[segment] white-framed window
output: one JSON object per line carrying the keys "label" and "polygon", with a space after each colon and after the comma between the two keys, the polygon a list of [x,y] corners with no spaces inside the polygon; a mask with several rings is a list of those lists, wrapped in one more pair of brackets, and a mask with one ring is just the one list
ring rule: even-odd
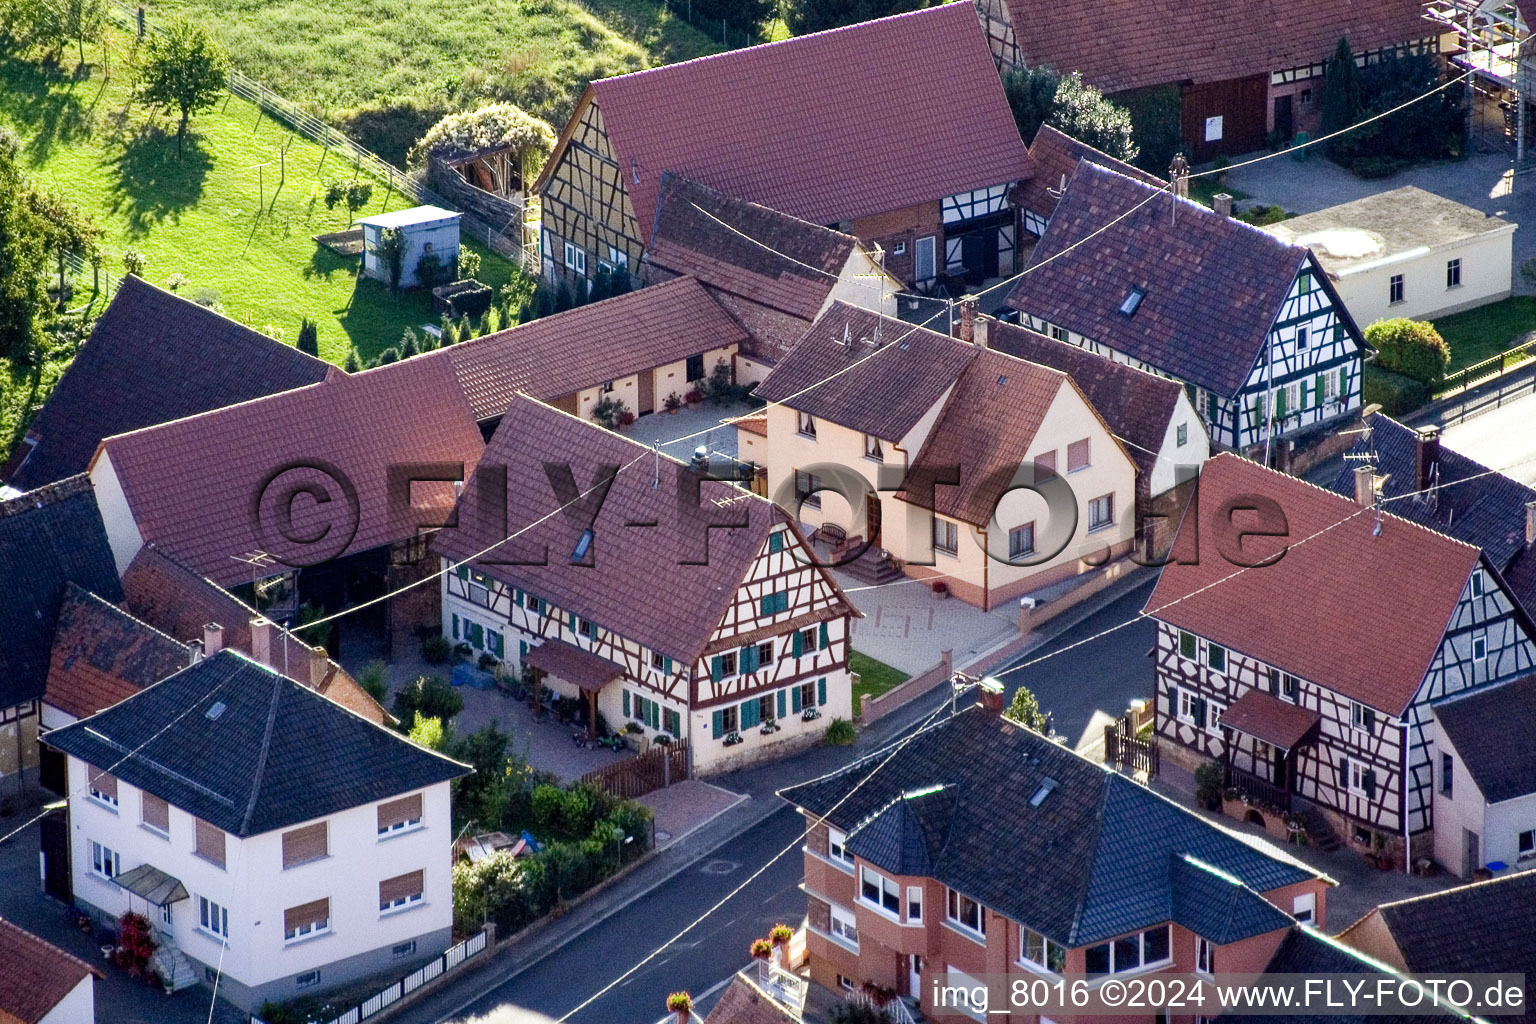
{"label": "white-framed window", "polygon": [[418,793],[379,804],[377,810],[377,834],[381,837],[414,829],[422,825],[422,794]]}
{"label": "white-framed window", "polygon": [[840,973],[836,974],[836,981],[839,988],[845,991],[852,992],[856,987],[853,979]]}
{"label": "white-framed window", "polygon": [[115,810],[119,807],[118,786],[118,781],[116,777],[107,772],[100,771],[87,764],[88,786],[89,794],[92,799]]}
{"label": "white-framed window", "polygon": [[1305,325],[1298,325],[1295,331],[1295,342],[1297,350],[1303,350],[1307,348],[1309,344],[1309,328]]}
{"label": "white-framed window", "polygon": [[935,515],[933,519],[933,542],[936,550],[951,556],[958,556],[958,525],[951,521],[944,520]]}
{"label": "white-framed window", "polygon": [[1196,693],[1184,688],[1176,688],[1176,708],[1175,715],[1178,720],[1187,724],[1192,724],[1196,722],[1199,711],[1200,699]]}
{"label": "white-framed window", "polygon": [[1107,528],[1115,524],[1114,493],[1092,499],[1089,503],[1089,532]]}
{"label": "white-framed window", "polygon": [[1223,646],[1208,642],[1206,646],[1206,664],[1213,672],[1225,673],[1227,668],[1227,651]]}
{"label": "white-framed window", "polygon": [[587,272],[587,255],[584,249],[567,240],[564,244],[564,262],[567,269],[584,277]]}
{"label": "white-framed window", "polygon": [[977,902],[954,889],[947,889],[946,919],[949,923],[975,935],[984,937],[986,933],[986,916],[984,908]]}
{"label": "white-framed window", "polygon": [[607,246],[608,262],[616,268],[623,268],[627,270],[629,263],[629,253],[614,246]]}
{"label": "white-framed window", "polygon": [[1389,304],[1397,304],[1404,301],[1404,277],[1401,273],[1390,277],[1389,282]]}
{"label": "white-framed window", "polygon": [[330,932],[330,901],[328,897],[284,910],[284,934],[285,942],[293,942]]}
{"label": "white-framed window", "polygon": [[1009,560],[1016,560],[1032,555],[1035,551],[1035,523],[1031,522],[1010,529],[1008,534],[1009,542]]}
{"label": "white-framed window", "polygon": [[1065,342],[1069,342],[1069,333],[1066,329],[1051,323],[1048,327],[1049,336],[1054,340]]}
{"label": "white-framed window", "polygon": [[857,952],[858,946],[858,933],[855,915],[837,905],[831,905],[830,910],[830,932],[833,936],[842,940]]}
{"label": "white-framed window", "polygon": [[833,828],[828,828],[828,848],[831,859],[844,863],[850,866],[854,864],[853,857],[846,851],[846,834],[840,830]]}
{"label": "white-framed window", "polygon": [[381,914],[420,904],[424,896],[424,870],[418,870],[384,880],[379,883],[379,909]]}
{"label": "white-framed window", "polygon": [[883,876],[867,867],[860,867],[860,897],[863,902],[892,916],[899,918],[900,912],[900,887],[896,882]]}
{"label": "white-framed window", "polygon": [[1528,829],[1517,834],[1517,859],[1521,861],[1536,858],[1536,829]]}
{"label": "white-framed window", "polygon": [[891,251],[893,256],[902,256],[906,254],[907,248],[907,243],[903,241],[893,243]]}
{"label": "white-framed window", "polygon": [[1065,967],[1065,948],[1027,927],[1020,927],[1020,962],[1037,968],[1059,974]]}
{"label": "white-framed window", "polygon": [[814,417],[810,413],[803,411],[797,411],[797,430],[800,435],[814,439],[817,435],[816,422]]}
{"label": "white-framed window", "polygon": [[1478,598],[1483,596],[1485,592],[1485,579],[1482,569],[1478,568],[1473,571],[1470,581],[1470,589],[1472,598]]}
{"label": "white-framed window", "polygon": [[103,845],[93,841],[91,845],[92,855],[92,872],[103,879],[111,880],[120,874],[120,858],[117,852]]}
{"label": "white-framed window", "polygon": [[907,891],[907,922],[912,923],[923,921],[923,888],[919,886],[908,886]]}
{"label": "white-framed window", "polygon": [[1171,959],[1171,936],[1168,924],[1145,930],[1085,949],[1085,970],[1089,975],[1126,972],[1163,963]]}
{"label": "white-framed window", "polygon": [[173,922],[172,913],[173,905],[170,903],[160,905],[160,915],[162,922],[165,926],[171,926]]}
{"label": "white-framed window", "polygon": [[1194,968],[1197,973],[1208,974],[1214,974],[1214,951],[1213,944],[1205,938],[1196,934],[1195,939],[1195,961]]}
{"label": "white-framed window", "polygon": [[1372,799],[1375,795],[1375,772],[1364,763],[1355,759],[1345,759],[1347,788],[1351,795]]}
{"label": "white-framed window", "polygon": [[1342,370],[1340,373],[1326,372],[1321,375],[1323,386],[1323,401],[1328,404],[1338,400],[1342,375]]}
{"label": "white-framed window", "polygon": [[795,475],[796,483],[796,497],[804,508],[820,509],[821,505],[821,496],[820,492],[822,488],[820,477],[816,474],[797,470]]}
{"label": "white-framed window", "polygon": [[1446,285],[1447,289],[1452,289],[1460,287],[1462,283],[1461,270],[1462,270],[1461,261],[1458,257],[1448,261],[1446,265]]}
{"label": "white-framed window", "polygon": [[864,456],[875,461],[883,461],[883,447],[879,438],[865,433],[864,438]]}
{"label": "white-framed window", "polygon": [[1355,730],[1368,734],[1374,732],[1375,722],[1375,713],[1373,709],[1360,703],[1351,701],[1350,708],[1351,727]]}
{"label": "white-framed window", "polygon": [[1299,921],[1305,923],[1311,922],[1315,918],[1316,904],[1316,895],[1312,893],[1304,893],[1294,897],[1292,915]]}
{"label": "white-framed window", "polygon": [[1485,633],[1479,632],[1472,637],[1472,654],[1473,660],[1478,662],[1485,661],[1487,656],[1487,639]]}
{"label": "white-framed window", "polygon": [[219,938],[227,940],[229,936],[228,909],[210,900],[206,897],[199,896],[199,925],[200,929]]}
{"label": "white-framed window", "polygon": [[914,265],[914,281],[926,281],[934,279],[936,270],[935,265],[936,241],[935,236],[930,235],[917,238],[914,243],[913,261]]}
{"label": "white-framed window", "polygon": [[1199,645],[1197,636],[1181,629],[1178,634],[1179,652],[1181,657],[1188,660],[1196,660],[1198,656]]}
{"label": "white-framed window", "polygon": [[1206,728],[1209,733],[1216,736],[1220,736],[1220,720],[1224,709],[1222,705],[1207,700],[1205,704],[1206,712]]}

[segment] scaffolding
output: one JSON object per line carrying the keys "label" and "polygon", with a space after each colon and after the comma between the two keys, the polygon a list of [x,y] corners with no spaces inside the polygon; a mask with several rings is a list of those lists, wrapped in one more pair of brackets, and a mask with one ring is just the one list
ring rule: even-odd
{"label": "scaffolding", "polygon": [[1466,79],[1469,144],[1481,117],[1484,137],[1496,135],[1503,140],[1513,140],[1517,168],[1523,168],[1530,126],[1527,108],[1533,100],[1533,52],[1527,45],[1530,33],[1515,3],[1504,0],[1432,0],[1423,7],[1427,19],[1443,27],[1443,31],[1456,37],[1459,49],[1445,53],[1450,64],[1473,74]]}

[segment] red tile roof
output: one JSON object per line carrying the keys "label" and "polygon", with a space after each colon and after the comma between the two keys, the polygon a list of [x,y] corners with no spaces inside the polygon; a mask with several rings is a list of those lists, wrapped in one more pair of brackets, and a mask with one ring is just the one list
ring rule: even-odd
{"label": "red tile roof", "polygon": [[1166,181],[1098,150],[1063,133],[1048,124],[1040,127],[1029,147],[1034,174],[1016,190],[1015,199],[1022,207],[1049,219],[1079,163],[1085,159],[1156,187],[1166,187]]}
{"label": "red tile roof", "polygon": [[1030,166],[973,5],[963,1],[598,81],[591,84],[644,241],[649,241],[662,173],[671,170],[730,194],[823,225],[910,207],[954,193],[1027,178]]}
{"label": "red tile roof", "polygon": [[89,977],[103,978],[101,971],[48,942],[8,921],[0,920],[0,1019],[7,1015],[24,1024],[37,1024],[78,985]]}
{"label": "red tile roof", "polygon": [[[1176,560],[1163,568],[1145,613],[1391,715],[1401,715],[1413,699],[1436,654],[1460,596],[1481,556],[1479,549],[1384,512],[1380,535],[1373,535],[1376,514],[1339,495],[1228,453],[1209,459],[1200,478],[1198,496],[1175,541]],[[1241,570],[1221,552],[1233,544],[1233,531],[1254,524],[1253,514],[1235,511],[1254,495],[1276,501],[1287,521],[1286,537],[1248,537],[1242,542],[1240,558],[1259,567]],[[1198,530],[1187,518],[1198,513]]]}
{"label": "red tile roof", "polygon": [[61,605],[43,701],[78,719],[88,717],[191,664],[190,648],[96,596],[71,584]]}
{"label": "red tile roof", "polygon": [[800,1015],[779,1004],[765,991],[745,977],[744,972],[734,977],[709,1014],[704,1020],[704,1024],[804,1024]]}
{"label": "red tile roof", "polygon": [[[323,383],[104,440],[95,461],[109,458],[143,540],[155,543],[186,567],[224,586],[250,581],[253,569],[239,559],[260,550],[287,565],[313,564],[415,536],[420,522],[441,522],[453,500],[452,484],[412,485],[408,502],[389,493],[391,466],[462,464],[467,477],[484,447],[479,428],[446,360],[414,359],[349,377],[337,371]],[[325,498],[306,497],[300,489],[309,486]],[[282,511],[292,497],[292,522]],[[320,537],[313,545],[290,539]]]}
{"label": "red tile roof", "polygon": [[1025,64],[1050,66],[1064,72],[1080,70],[1087,81],[1109,92],[1187,81],[1206,83],[1257,75],[1327,60],[1341,35],[1348,38],[1355,53],[1435,36],[1438,30],[1424,19],[1419,0],[1332,0],[1323,4],[1301,0],[1265,0],[1240,6],[1215,0],[1119,0],[1097,4],[1076,0],[1066,3],[1043,0],[1006,0]]}
{"label": "red tile roof", "polygon": [[1238,698],[1222,713],[1220,721],[1222,725],[1288,751],[1295,749],[1320,721],[1321,717],[1318,711],[1298,706],[1258,689],[1251,689]]}
{"label": "red tile roof", "polygon": [[567,311],[431,353],[427,359],[448,362],[477,419],[484,420],[499,416],[518,392],[546,401],[749,339],[746,332],[693,278],[682,278]]}
{"label": "red tile roof", "polygon": [[522,659],[523,664],[546,671],[560,679],[577,686],[581,689],[595,691],[624,674],[624,667],[598,655],[557,639],[551,638],[530,649]]}

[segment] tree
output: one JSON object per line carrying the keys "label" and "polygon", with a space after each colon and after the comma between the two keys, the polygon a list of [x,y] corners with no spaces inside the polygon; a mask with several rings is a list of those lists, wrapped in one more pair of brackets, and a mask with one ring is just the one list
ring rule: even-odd
{"label": "tree", "polygon": [[421,350],[417,334],[412,328],[406,327],[403,332],[399,349],[401,359],[408,359],[419,355]]}
{"label": "tree", "polygon": [[375,660],[366,665],[359,673],[356,679],[360,686],[382,707],[388,695],[388,665],[382,661]]}
{"label": "tree", "polygon": [[403,724],[402,729],[415,722],[417,714],[429,718],[435,718],[447,723],[463,710],[464,700],[448,682],[437,676],[421,676],[401,689],[396,695],[392,709],[393,716]]}
{"label": "tree", "polygon": [[460,280],[474,279],[481,270],[481,256],[477,251],[461,246],[458,252],[457,261],[457,275]]}
{"label": "tree", "polygon": [[1002,77],[1003,88],[1022,139],[1027,142],[1032,141],[1039,128],[1050,118],[1061,79],[1055,71],[1047,67],[1020,67],[1007,70]]}
{"label": "tree", "polygon": [[1035,695],[1026,687],[1020,685],[1005,713],[1006,717],[1019,723],[1032,730],[1048,735],[1050,730],[1050,718],[1041,708]]}
{"label": "tree", "polygon": [[355,346],[349,349],[343,368],[348,373],[356,373],[361,371],[362,367],[361,360]]}
{"label": "tree", "polygon": [[1049,122],[1064,133],[1117,159],[1128,162],[1136,158],[1138,150],[1132,139],[1132,124],[1128,111],[1108,101],[1098,89],[1084,82],[1079,72],[1075,71],[1061,79],[1055,95]]}
{"label": "tree", "polygon": [[707,23],[713,23],[716,27],[722,21],[735,28],[755,32],[765,23],[777,15],[778,7],[777,0],[692,0],[692,11],[694,15]]}
{"label": "tree", "polygon": [[391,289],[398,289],[403,275],[403,266],[407,245],[403,230],[397,228],[382,228],[379,233],[379,237],[373,246],[373,253],[387,270]]}
{"label": "tree", "polygon": [[0,354],[13,359],[31,352],[39,338],[42,324],[50,314],[42,278],[47,250],[46,231],[27,200],[28,187],[17,160],[19,147],[14,135],[0,125]]}
{"label": "tree", "polygon": [[370,182],[354,181],[347,185],[344,197],[349,214],[349,225],[356,217],[356,212],[366,206],[371,199],[373,192],[373,186]]}
{"label": "tree", "polygon": [[[1334,55],[1327,61],[1321,99],[1321,133],[1329,135],[1354,125],[1361,119],[1364,108],[1360,80],[1352,49],[1346,37],[1338,40]],[[1348,152],[1349,144],[1346,138],[1328,143],[1329,153],[1333,156]]]}
{"label": "tree", "polygon": [[1397,372],[1426,384],[1434,385],[1443,378],[1451,359],[1449,347],[1432,323],[1401,318],[1392,318],[1371,323],[1364,332],[1366,342],[1377,351],[1377,363],[1381,368]]}
{"label": "tree", "polygon": [[927,7],[927,0],[784,0],[781,6],[782,17],[793,34],[800,35],[825,30]]}
{"label": "tree", "polygon": [[189,117],[195,112],[212,106],[224,90],[229,61],[226,51],[203,27],[177,18],[161,34],[150,34],[144,44],[139,76],[141,95],[146,102],[174,107],[179,111],[177,138],[179,157],[182,153]]}
{"label": "tree", "polygon": [[63,309],[65,304],[66,260],[69,255],[78,255],[94,261],[100,258],[98,243],[101,232],[88,215],[59,195],[43,190],[32,188],[25,193],[25,200],[43,233],[45,248],[55,257],[59,288],[58,295],[59,308]]}
{"label": "tree", "polygon": [[79,48],[79,63],[85,65],[84,47],[86,42],[98,42],[102,37],[107,14],[106,0],[64,0],[61,8],[63,28],[66,34],[77,41]]}
{"label": "tree", "polygon": [[425,717],[417,711],[412,725],[407,734],[407,738],[418,745],[439,752],[444,751],[447,741],[446,731],[441,719]]}
{"label": "tree", "polygon": [[319,357],[318,340],[318,332],[316,323],[307,317],[303,317],[296,341],[296,348],[300,351],[315,357]]}

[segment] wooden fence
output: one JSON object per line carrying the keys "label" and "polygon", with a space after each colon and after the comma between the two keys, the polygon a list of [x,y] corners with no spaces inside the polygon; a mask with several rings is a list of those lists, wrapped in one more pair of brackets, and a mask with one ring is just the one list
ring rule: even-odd
{"label": "wooden fence", "polygon": [[611,764],[581,777],[580,781],[602,789],[617,797],[632,799],[688,778],[688,739],[680,739],[668,744],[655,744],[649,750],[632,758]]}
{"label": "wooden fence", "polygon": [[1145,772],[1149,778],[1158,776],[1159,752],[1156,734],[1150,735],[1146,739],[1142,739],[1128,729],[1124,720],[1106,725],[1104,735],[1105,747],[1104,762],[1118,769],[1127,767],[1134,772]]}
{"label": "wooden fence", "polygon": [[[482,930],[464,941],[452,947],[415,971],[401,978],[330,1020],[327,1024],[359,1024],[409,995],[422,986],[444,974],[450,972],[486,949],[488,942],[488,931]],[[252,1015],[249,1024],[266,1024],[260,1018]]]}

